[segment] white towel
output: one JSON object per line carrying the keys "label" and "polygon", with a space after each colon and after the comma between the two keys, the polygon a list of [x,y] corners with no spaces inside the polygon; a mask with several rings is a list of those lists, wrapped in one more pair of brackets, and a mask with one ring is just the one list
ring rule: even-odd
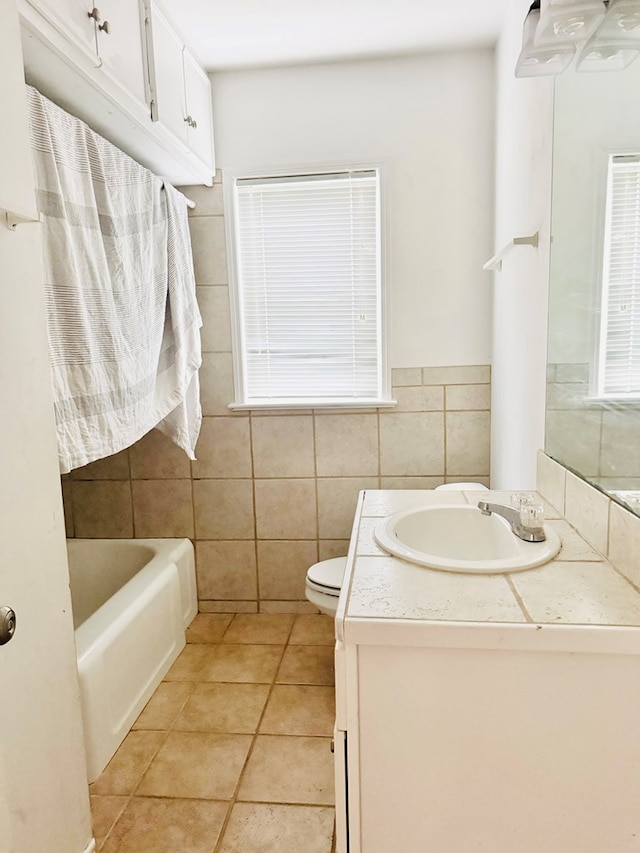
{"label": "white towel", "polygon": [[192,457],[200,423],[197,370],[200,364],[199,314],[195,298],[195,286],[184,197],[153,174],[32,88],[27,86],[39,208],[43,216],[43,248],[49,343],[61,472],[65,472],[128,447],[157,425]]}

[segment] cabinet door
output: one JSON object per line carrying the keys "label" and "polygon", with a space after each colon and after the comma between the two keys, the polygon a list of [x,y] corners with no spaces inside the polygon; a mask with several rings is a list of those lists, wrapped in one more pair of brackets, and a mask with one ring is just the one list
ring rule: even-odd
{"label": "cabinet door", "polygon": [[185,101],[183,62],[183,43],[155,5],[151,9],[152,48],[150,58],[152,69],[152,95],[154,102],[152,117],[160,122],[188,146],[188,138],[187,113]]}
{"label": "cabinet door", "polygon": [[28,0],[31,6],[38,11],[54,25],[57,29],[86,50],[96,54],[96,37],[93,20],[89,15],[94,5],[92,0]]}
{"label": "cabinet door", "polygon": [[105,29],[98,32],[98,51],[105,70],[142,104],[146,103],[145,72],[143,61],[143,43],[142,16],[139,0],[100,0],[99,9],[102,23],[108,22],[108,34]]}
{"label": "cabinet door", "polygon": [[188,125],[188,139],[191,150],[204,162],[211,165],[213,174],[213,140],[211,90],[209,78],[185,47],[183,54],[184,66],[184,80],[187,110],[191,121]]}

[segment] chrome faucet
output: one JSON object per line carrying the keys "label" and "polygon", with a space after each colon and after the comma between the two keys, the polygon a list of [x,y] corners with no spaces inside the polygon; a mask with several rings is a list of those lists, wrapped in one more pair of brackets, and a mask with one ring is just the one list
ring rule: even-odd
{"label": "chrome faucet", "polygon": [[483,515],[490,515],[494,513],[501,516],[509,523],[514,534],[524,541],[531,542],[538,542],[545,541],[546,537],[543,526],[528,527],[523,524],[520,511],[514,508],[485,501],[479,501],[477,505]]}

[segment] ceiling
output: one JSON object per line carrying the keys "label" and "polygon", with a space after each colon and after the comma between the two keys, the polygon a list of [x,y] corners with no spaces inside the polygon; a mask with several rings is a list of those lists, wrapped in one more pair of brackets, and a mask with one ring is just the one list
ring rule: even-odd
{"label": "ceiling", "polygon": [[207,71],[321,62],[413,54],[426,51],[461,47],[493,45],[497,39],[509,0],[214,0],[164,0],[164,5],[188,45]]}

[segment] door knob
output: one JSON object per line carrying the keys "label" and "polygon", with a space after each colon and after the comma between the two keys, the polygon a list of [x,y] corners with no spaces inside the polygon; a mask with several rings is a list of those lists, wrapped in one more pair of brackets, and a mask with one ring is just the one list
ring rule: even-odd
{"label": "door knob", "polygon": [[9,606],[0,606],[0,645],[5,644],[11,640],[14,635],[16,626],[16,616],[14,611]]}

